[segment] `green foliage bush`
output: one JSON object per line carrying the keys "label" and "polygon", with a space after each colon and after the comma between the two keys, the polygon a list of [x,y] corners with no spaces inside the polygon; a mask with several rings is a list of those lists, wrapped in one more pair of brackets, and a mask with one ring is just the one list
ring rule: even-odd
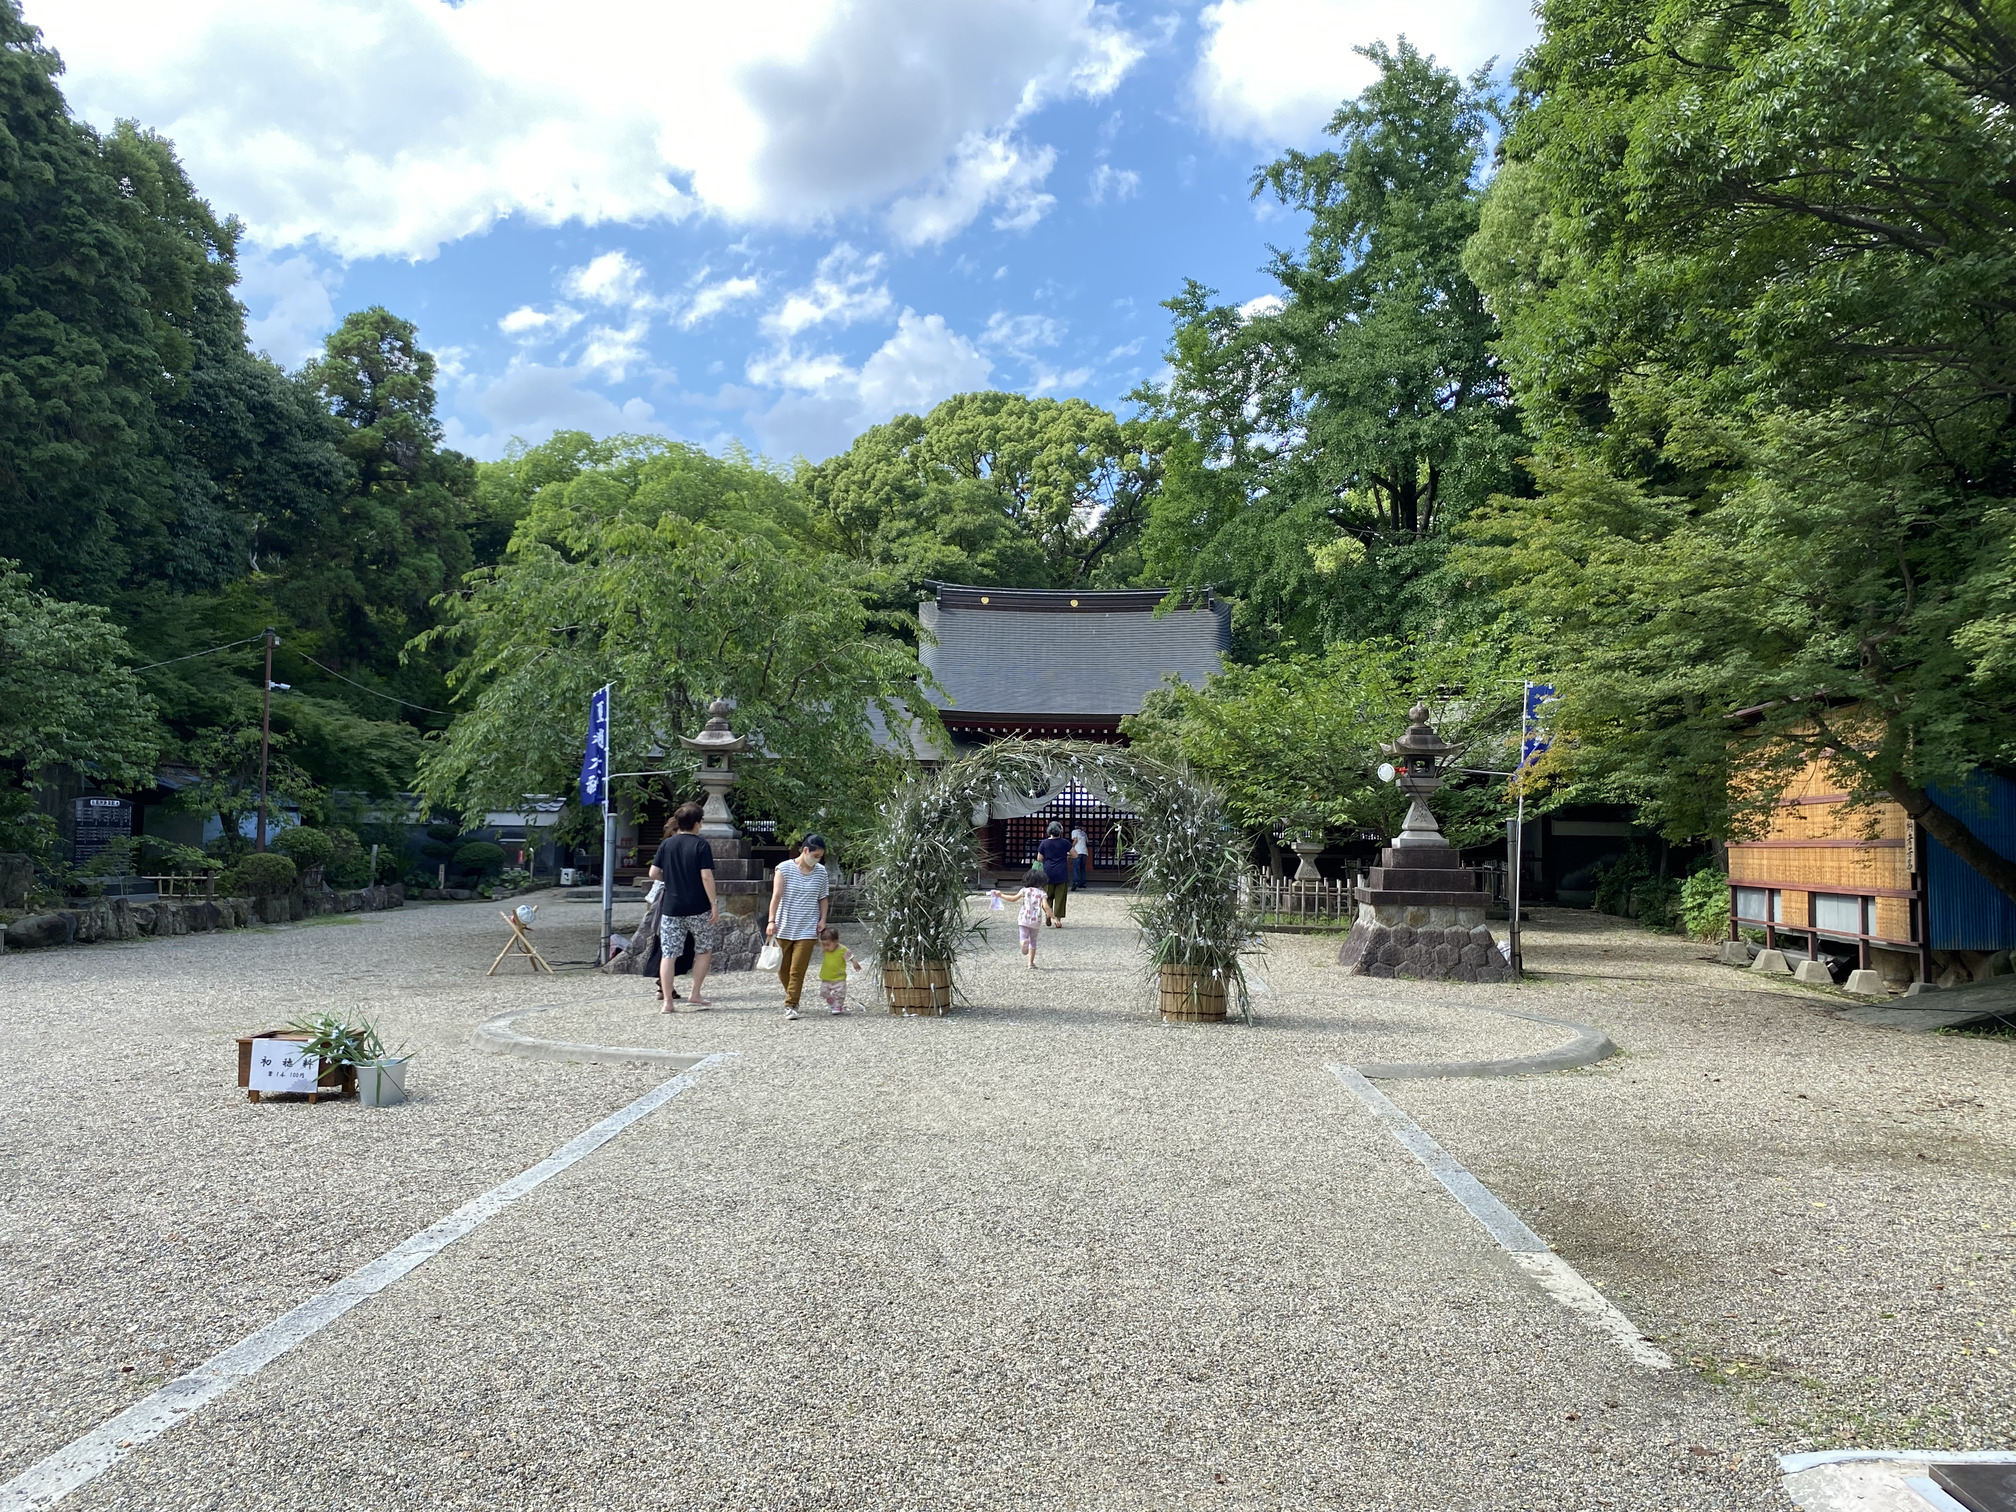
{"label": "green foliage bush", "polygon": [[296,863],[286,855],[269,852],[246,855],[223,875],[223,889],[230,895],[271,896],[282,894],[292,889],[297,879]]}
{"label": "green foliage bush", "polygon": [[351,891],[371,884],[371,859],[368,851],[354,831],[340,827],[332,827],[324,831],[332,841],[332,853],[324,872],[325,881],[333,888]]}
{"label": "green foliage bush", "polygon": [[1680,908],[1686,934],[1693,939],[1710,941],[1727,938],[1729,923],[1729,898],[1727,877],[1711,866],[1688,877],[1682,885]]}
{"label": "green foliage bush", "polygon": [[271,850],[289,857],[299,871],[305,872],[316,867],[326,866],[335,852],[335,843],[329,831],[302,827],[289,827],[273,837],[270,842]]}
{"label": "green foliage bush", "polygon": [[491,874],[501,870],[505,857],[502,847],[494,843],[485,841],[473,841],[459,847],[454,854],[454,866],[463,873]]}

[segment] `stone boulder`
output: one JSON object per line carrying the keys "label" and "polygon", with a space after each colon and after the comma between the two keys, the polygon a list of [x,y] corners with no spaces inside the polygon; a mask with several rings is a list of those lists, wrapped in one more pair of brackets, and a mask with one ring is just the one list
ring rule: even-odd
{"label": "stone boulder", "polygon": [[8,949],[19,950],[64,946],[72,944],[77,930],[74,915],[59,912],[28,915],[7,925],[5,931],[5,943]]}

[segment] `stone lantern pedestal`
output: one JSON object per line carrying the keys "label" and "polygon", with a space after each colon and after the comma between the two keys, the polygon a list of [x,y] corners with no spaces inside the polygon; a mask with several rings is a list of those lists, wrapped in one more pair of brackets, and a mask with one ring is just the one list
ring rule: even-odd
{"label": "stone lantern pedestal", "polygon": [[680,737],[680,746],[699,755],[702,764],[695,778],[706,795],[698,833],[709,841],[713,854],[718,906],[723,917],[713,968],[717,971],[747,969],[753,965],[763,937],[764,892],[762,863],[750,855],[750,842],[736,825],[726,797],[737,781],[730,758],[747,750],[747,737],[734,734],[729,723],[730,705],[724,700],[715,700],[709,707],[709,718],[697,737]]}
{"label": "stone lantern pedestal", "polygon": [[1355,974],[1384,977],[1491,982],[1514,981],[1514,973],[1485,922],[1486,895],[1478,870],[1466,867],[1440,831],[1426,800],[1441,784],[1439,761],[1454,750],[1428,725],[1425,705],[1411,709],[1409,729],[1388,751],[1397,758],[1399,784],[1412,800],[1401,833],[1366,875],[1358,892],[1358,915],[1340,951],[1339,963]]}

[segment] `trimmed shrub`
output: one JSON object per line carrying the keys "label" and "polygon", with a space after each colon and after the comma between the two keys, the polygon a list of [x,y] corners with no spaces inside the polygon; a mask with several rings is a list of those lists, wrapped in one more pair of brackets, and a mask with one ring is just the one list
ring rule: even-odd
{"label": "trimmed shrub", "polygon": [[1695,940],[1712,941],[1727,938],[1729,926],[1729,903],[1728,880],[1720,870],[1710,867],[1688,877],[1682,885],[1680,909],[1686,934]]}
{"label": "trimmed shrub", "polygon": [[269,848],[271,852],[277,852],[290,858],[298,871],[303,872],[327,865],[335,851],[335,843],[330,832],[324,830],[290,826],[271,838]]}
{"label": "trimmed shrub", "polygon": [[248,854],[224,874],[225,890],[232,895],[273,896],[286,893],[294,887],[298,875],[295,862],[286,855],[270,852]]}
{"label": "trimmed shrub", "polygon": [[371,856],[354,831],[340,827],[332,827],[324,832],[330,836],[333,847],[331,856],[325,867],[324,877],[331,888],[353,891],[371,884]]}
{"label": "trimmed shrub", "polygon": [[494,843],[485,841],[473,841],[463,845],[455,851],[453,863],[456,869],[464,873],[491,874],[501,870],[505,857],[502,847]]}

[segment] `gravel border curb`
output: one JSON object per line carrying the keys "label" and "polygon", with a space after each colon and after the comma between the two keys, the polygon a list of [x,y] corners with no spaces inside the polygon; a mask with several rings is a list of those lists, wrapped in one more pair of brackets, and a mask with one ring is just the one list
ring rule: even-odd
{"label": "gravel border curb", "polygon": [[479,1050],[533,1060],[579,1064],[585,1063],[630,1067],[650,1067],[684,1071],[700,1063],[705,1056],[653,1048],[609,1046],[537,1038],[518,1032],[512,1022],[525,1015],[553,1011],[563,1005],[548,1004],[516,1009],[497,1015],[479,1025],[473,1033],[473,1044]]}
{"label": "gravel border curb", "polygon": [[1481,1009],[1477,1011],[1573,1030],[1575,1038],[1555,1049],[1507,1059],[1433,1062],[1371,1063],[1355,1068],[1368,1080],[1391,1080],[1532,1075],[1586,1067],[1618,1053],[1617,1048],[1605,1033],[1590,1025],[1534,1014],[1494,1009]]}

